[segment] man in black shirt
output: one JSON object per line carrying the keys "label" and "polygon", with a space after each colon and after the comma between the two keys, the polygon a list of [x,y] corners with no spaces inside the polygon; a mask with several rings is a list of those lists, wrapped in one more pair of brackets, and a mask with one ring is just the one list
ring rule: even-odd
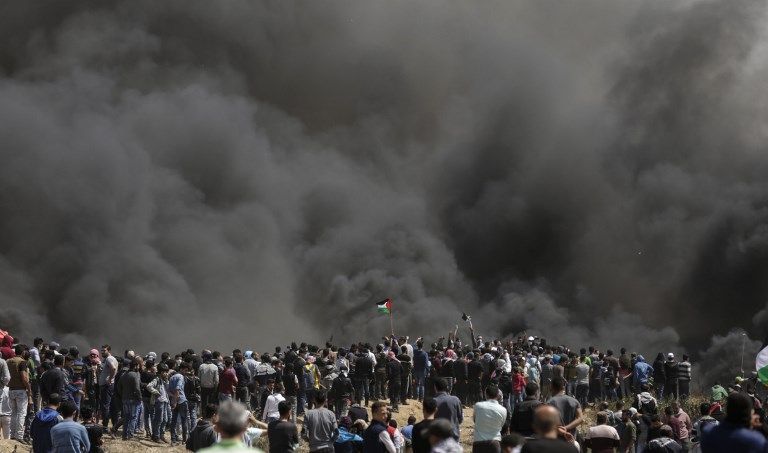
{"label": "man in black shirt", "polygon": [[535,409],[542,404],[538,398],[538,394],[539,386],[534,382],[529,382],[525,388],[525,392],[526,396],[523,402],[515,407],[512,417],[510,427],[511,431],[516,432],[525,437],[529,437],[533,435],[533,421]]}
{"label": "man in black shirt", "polygon": [[431,451],[431,447],[428,435],[422,435],[423,431],[425,433],[435,418],[437,410],[437,403],[434,398],[429,397],[424,399],[423,404],[423,415],[424,419],[420,422],[415,424],[412,431],[412,449],[413,453],[428,453]]}
{"label": "man in black shirt", "polygon": [[268,433],[269,449],[270,453],[291,453],[295,451],[299,443],[299,438],[296,425],[290,421],[291,415],[291,405],[286,401],[281,401],[278,405],[279,419],[271,422],[268,426]]}
{"label": "man in black shirt", "polygon": [[54,357],[54,367],[44,372],[40,378],[40,390],[43,403],[47,402],[50,395],[57,394],[63,397],[66,395],[65,388],[67,381],[65,373],[61,368],[64,364],[64,355],[59,355]]}

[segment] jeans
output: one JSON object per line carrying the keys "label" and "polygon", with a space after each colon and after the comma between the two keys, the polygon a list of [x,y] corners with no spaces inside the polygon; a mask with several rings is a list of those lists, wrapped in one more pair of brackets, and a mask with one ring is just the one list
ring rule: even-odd
{"label": "jeans", "polygon": [[307,396],[307,392],[303,390],[300,390],[297,395],[297,415],[303,415],[305,412],[305,408]]}
{"label": "jeans", "polygon": [[153,439],[158,440],[162,438],[170,418],[170,404],[167,402],[155,402],[153,422],[153,430],[152,435]]}
{"label": "jeans", "polygon": [[285,396],[285,400],[287,401],[291,408],[291,422],[295,424],[296,423],[297,411],[297,396]]}
{"label": "jeans", "polygon": [[38,379],[30,380],[31,391],[32,389],[33,404],[34,412],[36,413],[41,410],[41,402],[42,404],[41,397],[40,388]]}
{"label": "jeans", "polygon": [[140,411],[141,409],[141,400],[135,400],[127,399],[122,401],[123,425],[123,434],[122,436],[123,440],[133,437],[137,429],[138,422],[141,415]]}
{"label": "jeans", "polygon": [[171,439],[174,443],[179,441],[178,428],[179,423],[181,423],[182,431],[182,438],[186,443],[188,432],[189,423],[188,414],[188,405],[187,401],[182,403],[177,403],[173,409],[171,423]]}
{"label": "jeans", "polygon": [[205,407],[209,404],[213,403],[214,404],[218,403],[217,399],[218,389],[214,387],[210,388],[202,387],[201,390],[201,407]]}
{"label": "jeans", "polygon": [[424,399],[425,381],[425,374],[418,372],[414,372],[413,377],[415,384],[415,396],[417,400],[421,401]]}
{"label": "jeans", "polygon": [[28,402],[29,398],[27,394],[26,390],[9,390],[9,399],[11,410],[11,419],[10,426],[11,438],[21,441],[24,435],[24,425],[28,407]]}
{"label": "jeans", "polygon": [[360,404],[361,400],[364,400],[367,406],[370,396],[370,383],[367,377],[362,379],[357,379],[354,381],[355,395],[354,401],[358,404]]}
{"label": "jeans", "polygon": [[397,410],[400,401],[401,395],[400,382],[400,378],[398,377],[389,381],[389,390],[390,404],[393,410]]}
{"label": "jeans", "polygon": [[387,395],[386,386],[386,373],[376,372],[375,376],[374,395],[374,399],[383,399]]}
{"label": "jeans", "polygon": [[188,432],[191,432],[197,422],[197,417],[198,401],[189,401],[189,399],[187,403],[188,421]]}
{"label": "jeans", "polygon": [[154,414],[154,405],[150,404],[150,398],[143,398],[142,401],[143,408],[142,412],[144,421],[144,428],[147,435],[150,436],[152,435],[152,422]]}
{"label": "jeans", "polygon": [[100,386],[100,398],[102,422],[103,427],[106,429],[111,418],[113,426],[114,428],[117,424],[116,410],[114,410],[112,402],[114,394],[114,384],[110,385],[105,384],[105,385]]}
{"label": "jeans", "polygon": [[664,382],[657,382],[655,383],[656,391],[656,397],[659,401],[663,398],[664,394],[664,389],[665,387]]}
{"label": "jeans", "polygon": [[250,397],[249,392],[247,387],[237,387],[235,390],[235,400],[245,405],[247,409],[249,409]]}
{"label": "jeans", "polygon": [[580,403],[582,408],[586,407],[587,405],[589,393],[589,384],[582,383],[578,383],[576,387],[576,398]]}
{"label": "jeans", "polygon": [[411,375],[409,373],[402,376],[400,384],[401,384],[401,389],[400,393],[401,397],[401,403],[405,404],[407,399],[410,388]]}

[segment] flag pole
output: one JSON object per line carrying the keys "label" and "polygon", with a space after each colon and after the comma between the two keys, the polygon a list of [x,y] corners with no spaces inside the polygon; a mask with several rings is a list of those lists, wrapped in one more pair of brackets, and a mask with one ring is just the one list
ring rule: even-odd
{"label": "flag pole", "polygon": [[[392,311],[393,311],[392,307],[390,307],[389,314],[390,320],[391,336],[394,337],[393,318],[393,316]],[[389,305],[394,305],[392,304],[391,304]]]}

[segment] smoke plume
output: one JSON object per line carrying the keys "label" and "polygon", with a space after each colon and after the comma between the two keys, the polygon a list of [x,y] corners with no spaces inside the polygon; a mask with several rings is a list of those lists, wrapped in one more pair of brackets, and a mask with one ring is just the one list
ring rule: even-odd
{"label": "smoke plume", "polygon": [[389,330],[388,320],[376,316],[373,301],[392,296],[397,331],[436,337],[453,329],[462,310],[472,314],[479,332],[487,337],[531,331],[573,345],[625,346],[648,355],[675,349],[706,358],[711,336],[739,327],[761,338],[768,290],[768,169],[765,83],[768,76],[764,2],[505,2],[458,3],[392,2],[232,2],[14,2],[0,6],[0,324],[26,336],[41,335],[91,344],[104,341],[141,348],[251,345],[258,349],[295,339],[375,339]]}

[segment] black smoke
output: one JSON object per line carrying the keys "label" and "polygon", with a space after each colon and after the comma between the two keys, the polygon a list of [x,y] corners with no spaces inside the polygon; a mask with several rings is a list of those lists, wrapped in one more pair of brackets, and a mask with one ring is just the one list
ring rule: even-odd
{"label": "black smoke", "polygon": [[760,338],[768,292],[768,197],[765,119],[766,53],[762,2],[491,2],[464,4],[409,2],[108,2],[10,2],[0,8],[0,323],[29,336],[38,333],[91,342],[108,340],[143,347],[251,343],[260,347],[295,339],[378,337],[388,331],[388,321],[375,315],[373,301],[393,296],[398,331],[436,335],[452,330],[464,310],[486,336],[530,331],[568,342],[626,345],[648,355],[667,349],[700,353],[713,335],[741,326]]}

